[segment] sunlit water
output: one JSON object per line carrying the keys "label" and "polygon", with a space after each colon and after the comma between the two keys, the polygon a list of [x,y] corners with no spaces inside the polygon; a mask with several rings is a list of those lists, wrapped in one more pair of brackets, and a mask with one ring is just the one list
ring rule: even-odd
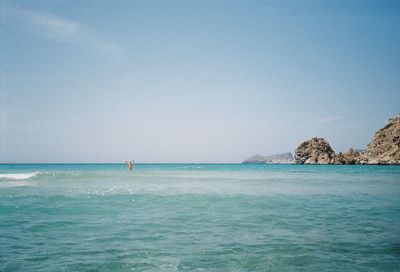
{"label": "sunlit water", "polygon": [[68,165],[0,165],[0,271],[400,271],[400,166],[310,166],[288,165],[222,165],[196,164],[136,165],[134,171],[129,172],[124,165],[114,164]]}

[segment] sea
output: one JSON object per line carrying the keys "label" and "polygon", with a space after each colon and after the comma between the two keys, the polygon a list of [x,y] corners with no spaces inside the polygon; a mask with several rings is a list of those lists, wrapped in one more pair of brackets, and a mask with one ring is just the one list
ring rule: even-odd
{"label": "sea", "polygon": [[128,171],[126,164],[0,164],[0,271],[230,271],[400,271],[400,166],[356,165],[253,165],[231,164],[136,164],[133,171]]}

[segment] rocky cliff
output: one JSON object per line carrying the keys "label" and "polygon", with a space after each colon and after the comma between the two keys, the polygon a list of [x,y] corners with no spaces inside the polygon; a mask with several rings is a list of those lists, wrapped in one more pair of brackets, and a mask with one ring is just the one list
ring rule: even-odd
{"label": "rocky cliff", "polygon": [[397,117],[389,119],[388,124],[379,130],[374,134],[373,138],[366,151],[356,151],[351,148],[346,152],[335,153],[326,140],[322,138],[317,138],[315,137],[304,142],[299,145],[295,152],[295,162],[298,164],[400,164],[400,113]]}
{"label": "rocky cliff", "polygon": [[314,137],[314,138],[304,142],[299,145],[295,152],[295,162],[298,164],[328,164],[332,163],[334,159],[335,153],[328,143],[325,139],[321,138]]}
{"label": "rocky cliff", "polygon": [[267,156],[255,155],[242,162],[244,164],[289,164],[294,163],[294,161],[292,153],[288,152],[288,153],[275,154]]}

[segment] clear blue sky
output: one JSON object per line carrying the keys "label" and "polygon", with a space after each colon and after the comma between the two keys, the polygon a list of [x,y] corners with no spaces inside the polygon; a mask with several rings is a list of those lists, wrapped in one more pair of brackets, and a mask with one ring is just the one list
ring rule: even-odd
{"label": "clear blue sky", "polygon": [[0,1],[0,78],[0,162],[119,162],[134,158],[136,162],[239,162],[257,153],[266,155],[294,150],[301,141],[313,136],[325,137],[336,151],[366,147],[374,132],[400,111],[400,1],[202,1]]}

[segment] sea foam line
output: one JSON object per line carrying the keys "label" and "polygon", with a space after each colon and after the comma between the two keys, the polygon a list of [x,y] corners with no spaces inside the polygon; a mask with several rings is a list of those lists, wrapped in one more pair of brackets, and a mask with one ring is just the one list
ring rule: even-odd
{"label": "sea foam line", "polygon": [[10,179],[15,180],[23,180],[31,178],[40,173],[38,172],[31,172],[27,173],[16,173],[0,174],[0,178]]}

